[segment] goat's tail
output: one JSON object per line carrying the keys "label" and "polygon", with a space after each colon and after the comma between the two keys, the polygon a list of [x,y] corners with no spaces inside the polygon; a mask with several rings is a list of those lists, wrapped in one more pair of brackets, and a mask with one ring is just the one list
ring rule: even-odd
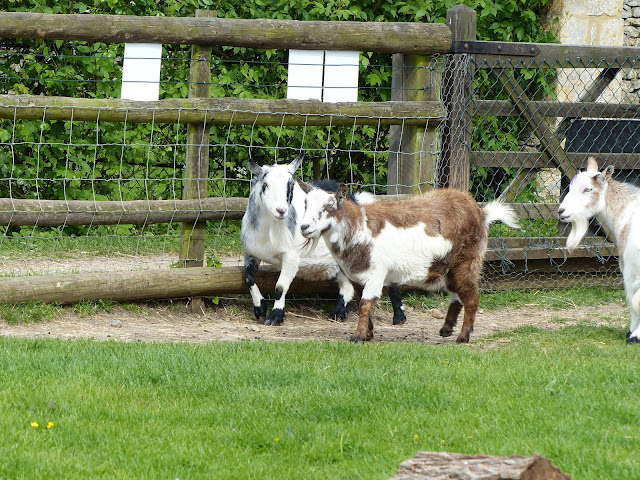
{"label": "goat's tail", "polygon": [[499,201],[494,201],[485,205],[482,209],[485,224],[488,229],[492,223],[499,221],[513,228],[520,229],[520,225],[518,223],[518,218],[513,208]]}
{"label": "goat's tail", "polygon": [[376,202],[376,198],[374,194],[367,192],[358,192],[353,195],[353,197],[354,201],[360,205],[365,205],[370,204]]}
{"label": "goat's tail", "polygon": [[635,313],[640,315],[640,289],[636,291],[636,292],[631,300],[631,308]]}

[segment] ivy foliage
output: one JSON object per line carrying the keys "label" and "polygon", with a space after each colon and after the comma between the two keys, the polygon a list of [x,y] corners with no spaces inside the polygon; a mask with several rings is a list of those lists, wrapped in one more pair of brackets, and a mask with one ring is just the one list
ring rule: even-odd
{"label": "ivy foliage", "polygon": [[[180,198],[182,194],[181,171],[185,158],[186,129],[184,125],[144,125],[47,121],[21,121],[1,120],[0,125],[0,197],[66,199],[102,199]],[[250,145],[255,160],[261,163],[290,159],[301,145],[312,155],[322,158],[330,175],[340,180],[381,185],[386,183],[386,159],[380,155],[388,145],[388,131],[374,127],[308,128],[235,126],[211,128],[210,195],[246,195],[248,189],[246,165]],[[57,0],[0,0],[0,10],[65,14],[101,14],[184,17],[194,16],[197,9],[215,10],[218,17],[309,20],[444,23],[448,9],[461,2],[454,0],[357,0],[256,0],[249,2],[225,0],[130,0],[61,1]],[[0,53],[7,61],[0,62],[0,93],[106,98],[119,96],[123,46],[97,43],[50,41],[21,39],[14,42],[5,41]],[[211,93],[213,97],[282,98],[286,95],[287,52],[280,50],[256,50],[232,47],[213,48]],[[550,41],[538,18],[549,0],[468,0],[463,3],[477,11],[477,35],[480,40],[525,41]],[[188,96],[188,86],[190,45],[164,45],[160,98],[184,98]],[[390,100],[391,56],[366,52],[361,54],[360,101]],[[307,175],[311,175],[311,165],[307,162]]]}

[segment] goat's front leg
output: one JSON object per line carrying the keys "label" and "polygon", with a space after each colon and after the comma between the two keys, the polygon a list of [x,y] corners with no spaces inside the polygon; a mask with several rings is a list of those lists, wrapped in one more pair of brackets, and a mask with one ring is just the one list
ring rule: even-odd
{"label": "goat's front leg", "polygon": [[285,298],[289,288],[298,271],[300,260],[299,255],[293,254],[284,254],[282,262],[281,272],[276,283],[275,296],[276,299],[272,310],[265,320],[264,324],[275,326],[283,324],[285,313],[284,314]]}
{"label": "goat's front leg", "polygon": [[255,282],[255,275],[259,268],[260,260],[246,253],[244,257],[245,263],[244,282],[249,288],[254,307],[254,314],[257,319],[259,319],[266,316],[267,305],[265,300]]}
{"label": "goat's front leg", "polygon": [[372,281],[365,284],[362,292],[362,296],[359,303],[359,319],[357,327],[354,333],[351,337],[351,341],[360,342],[370,341],[373,337],[373,324],[371,320],[371,310],[380,296],[382,291],[384,275],[378,275],[379,280]]}
{"label": "goat's front leg", "polygon": [[329,314],[329,318],[337,320],[344,321],[348,310],[348,305],[354,297],[354,286],[342,271],[339,271],[336,277],[336,280],[339,285],[339,297],[336,305],[333,311]]}

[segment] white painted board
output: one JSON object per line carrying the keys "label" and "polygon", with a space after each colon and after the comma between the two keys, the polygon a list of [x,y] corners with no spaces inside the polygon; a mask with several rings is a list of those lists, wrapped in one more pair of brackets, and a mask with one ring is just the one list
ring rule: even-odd
{"label": "white painted board", "polygon": [[323,91],[323,101],[331,103],[340,102],[356,102],[358,98],[359,56],[359,52],[351,51],[325,51],[325,59]]}
{"label": "white painted board", "polygon": [[162,44],[125,44],[123,67],[121,98],[126,99],[144,101],[154,101],[159,99],[160,76],[162,49]]}
{"label": "white painted board", "polygon": [[295,50],[289,50],[288,82],[287,87],[287,98],[300,100],[311,99],[322,100],[322,87],[323,71],[324,51],[306,50]]}

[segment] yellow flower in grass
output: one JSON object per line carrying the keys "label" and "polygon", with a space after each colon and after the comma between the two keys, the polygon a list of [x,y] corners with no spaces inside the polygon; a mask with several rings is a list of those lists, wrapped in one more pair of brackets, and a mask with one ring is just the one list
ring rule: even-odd
{"label": "yellow flower in grass", "polygon": [[419,438],[418,434],[414,434],[414,439],[415,441],[419,440]]}
{"label": "yellow flower in grass", "polygon": [[54,424],[54,422],[50,421],[49,421],[47,425],[48,430],[49,429],[53,428]]}
{"label": "yellow flower in grass", "polygon": [[39,426],[38,422],[34,421],[30,423],[31,427],[36,428],[40,427]]}

